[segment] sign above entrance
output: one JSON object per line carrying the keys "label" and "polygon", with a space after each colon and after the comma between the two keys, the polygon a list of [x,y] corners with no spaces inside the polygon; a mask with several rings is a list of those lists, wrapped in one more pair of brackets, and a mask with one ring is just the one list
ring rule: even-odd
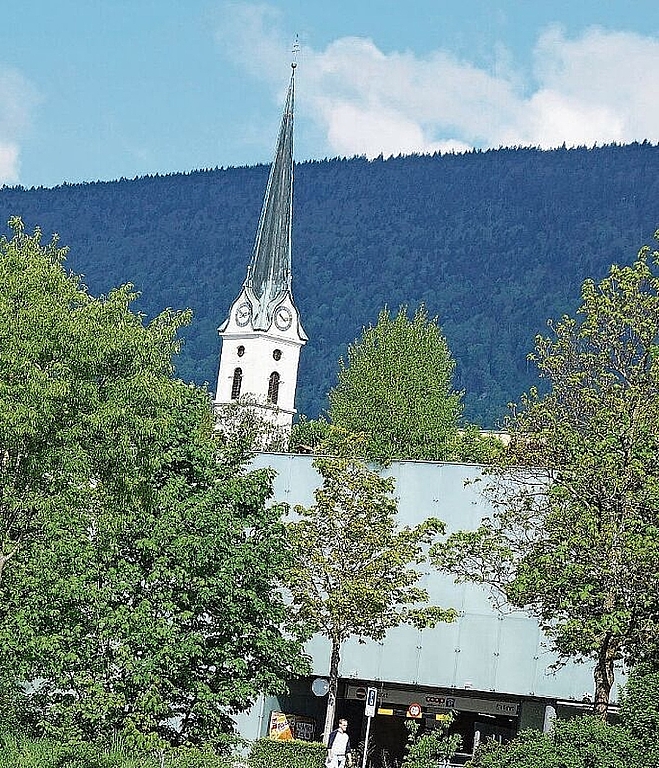
{"label": "sign above entrance", "polygon": [[422,708],[420,704],[415,702],[410,704],[408,708],[406,716],[409,718],[422,718]]}
{"label": "sign above entrance", "polygon": [[[418,704],[423,710],[433,712],[444,710],[453,710],[498,715],[517,716],[519,711],[519,703],[508,699],[461,696],[439,692],[427,692],[416,690],[406,690],[390,687],[378,689],[378,702],[381,707],[386,707],[393,704],[398,704],[407,709],[411,701]],[[365,686],[355,685],[347,685],[346,699],[366,700],[368,690]]]}

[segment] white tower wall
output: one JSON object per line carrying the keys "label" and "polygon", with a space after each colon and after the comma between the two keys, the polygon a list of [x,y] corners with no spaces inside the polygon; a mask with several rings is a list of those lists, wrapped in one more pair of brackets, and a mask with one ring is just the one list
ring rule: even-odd
{"label": "white tower wall", "polygon": [[[253,399],[264,407],[264,415],[279,426],[290,427],[295,413],[295,397],[300,351],[307,340],[300,338],[298,313],[291,301],[281,303],[291,312],[291,327],[285,331],[272,329],[266,332],[240,327],[236,321],[236,312],[242,304],[240,297],[232,307],[230,317],[226,327],[221,333],[223,339],[215,401],[217,405],[225,405],[236,401],[234,386],[236,368],[242,373],[239,396]],[[269,398],[270,378],[273,373],[279,374],[279,381],[277,402],[273,403]]]}

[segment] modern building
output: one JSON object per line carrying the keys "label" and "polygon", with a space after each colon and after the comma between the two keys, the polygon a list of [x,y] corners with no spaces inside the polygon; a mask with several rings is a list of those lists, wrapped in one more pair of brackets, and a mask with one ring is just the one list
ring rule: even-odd
{"label": "modern building", "polygon": [[[390,761],[401,757],[407,737],[404,720],[415,718],[427,728],[435,727],[451,711],[455,716],[454,728],[463,738],[457,765],[467,760],[479,740],[490,737],[507,740],[525,727],[546,728],[553,718],[588,709],[593,687],[592,670],[589,666],[570,663],[555,669],[557,660],[536,620],[520,611],[501,612],[492,605],[487,588],[473,584],[455,584],[451,577],[429,567],[422,583],[434,604],[459,610],[457,621],[421,631],[405,626],[389,631],[383,642],[348,642],[342,650],[337,716],[346,716],[354,744],[363,739],[366,689],[376,687],[379,696],[371,730],[375,765],[384,765],[381,753],[386,752]],[[494,512],[480,491],[481,483],[469,483],[482,475],[477,465],[406,461],[394,463],[383,472],[395,479],[400,525],[415,525],[431,515],[446,522],[447,532],[476,528],[483,517]],[[326,702],[322,683],[329,671],[329,642],[318,636],[307,645],[313,666],[313,676],[292,682],[288,697],[262,697],[253,710],[238,719],[240,732],[247,738],[257,738],[288,724],[299,737],[321,736]],[[309,506],[314,503],[314,491],[322,480],[312,465],[313,456],[263,453],[256,456],[255,467],[273,467],[276,471],[274,501]]]}
{"label": "modern building", "polygon": [[271,423],[289,430],[295,411],[295,398],[300,350],[307,340],[291,293],[291,237],[293,194],[293,123],[295,63],[293,66],[281,126],[264,199],[253,250],[245,281],[224,322],[218,330],[223,339],[215,401],[216,406],[226,405],[242,400],[257,403]]}

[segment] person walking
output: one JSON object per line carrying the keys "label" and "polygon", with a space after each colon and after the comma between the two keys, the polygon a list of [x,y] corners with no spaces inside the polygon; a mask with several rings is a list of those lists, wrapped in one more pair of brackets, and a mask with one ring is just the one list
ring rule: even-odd
{"label": "person walking", "polygon": [[326,765],[329,768],[348,768],[352,765],[352,761],[350,741],[347,731],[348,723],[344,717],[338,720],[338,727],[330,732],[328,739]]}

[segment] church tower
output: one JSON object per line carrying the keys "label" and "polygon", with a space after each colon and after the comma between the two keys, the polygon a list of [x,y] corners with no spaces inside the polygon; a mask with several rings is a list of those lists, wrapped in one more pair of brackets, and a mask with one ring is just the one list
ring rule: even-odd
{"label": "church tower", "polygon": [[295,410],[294,404],[300,351],[308,339],[301,325],[298,311],[293,301],[291,286],[291,239],[293,184],[293,125],[295,64],[294,62],[274,159],[271,168],[253,250],[245,281],[238,296],[232,305],[228,317],[219,329],[222,343],[215,405],[226,405],[245,397],[261,406],[267,419],[280,427],[290,428]]}

